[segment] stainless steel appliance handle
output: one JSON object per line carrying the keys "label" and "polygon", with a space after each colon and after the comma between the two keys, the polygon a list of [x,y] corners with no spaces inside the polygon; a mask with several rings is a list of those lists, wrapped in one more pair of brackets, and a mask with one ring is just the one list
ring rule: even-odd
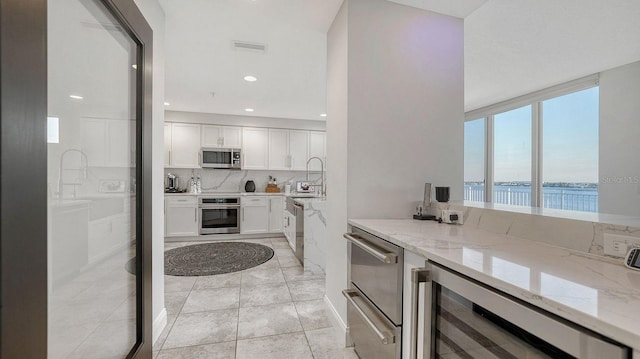
{"label": "stainless steel appliance handle", "polygon": [[199,208],[206,209],[235,209],[240,208],[240,205],[200,205]]}
{"label": "stainless steel appliance handle", "polygon": [[362,318],[369,327],[375,334],[381,342],[382,344],[386,345],[395,343],[395,335],[387,332],[384,332],[377,327],[355,301],[353,298],[355,296],[359,296],[357,292],[353,290],[343,290],[342,292],[348,301]]}
{"label": "stainless steel appliance handle", "polygon": [[397,256],[395,253],[387,252],[382,252],[368,243],[365,239],[354,233],[346,233],[342,235],[346,239],[359,247],[379,260],[383,262],[388,264],[397,263]]}
{"label": "stainless steel appliance handle", "polygon": [[411,323],[410,348],[410,352],[409,359],[417,359],[418,351],[418,330],[419,322],[418,318],[419,314],[419,287],[421,283],[426,283],[431,281],[429,269],[422,267],[424,268],[412,268],[411,271]]}

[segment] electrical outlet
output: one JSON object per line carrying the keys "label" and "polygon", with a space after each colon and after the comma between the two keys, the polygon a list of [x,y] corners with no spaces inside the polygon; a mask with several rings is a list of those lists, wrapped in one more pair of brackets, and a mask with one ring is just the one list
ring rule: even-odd
{"label": "electrical outlet", "polygon": [[463,224],[463,213],[462,211],[452,210],[442,210],[442,214],[441,216],[442,220],[444,223],[457,224]]}
{"label": "electrical outlet", "polygon": [[604,233],[604,254],[616,257],[624,258],[631,248],[640,247],[640,238],[636,237],[626,236],[608,233]]}

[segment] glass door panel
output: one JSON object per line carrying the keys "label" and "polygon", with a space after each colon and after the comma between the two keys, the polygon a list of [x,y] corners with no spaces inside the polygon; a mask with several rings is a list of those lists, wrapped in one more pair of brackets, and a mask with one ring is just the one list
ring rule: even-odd
{"label": "glass door panel", "polygon": [[136,344],[136,217],[136,105],[137,45],[99,0],[49,0],[48,8],[48,249],[49,320],[48,358],[125,358]]}

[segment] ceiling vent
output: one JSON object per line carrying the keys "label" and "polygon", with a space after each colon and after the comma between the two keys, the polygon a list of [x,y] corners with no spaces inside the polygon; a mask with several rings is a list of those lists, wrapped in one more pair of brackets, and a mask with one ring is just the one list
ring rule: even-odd
{"label": "ceiling vent", "polygon": [[236,50],[246,51],[259,52],[265,52],[266,50],[266,45],[262,44],[245,42],[243,41],[232,41],[232,47]]}

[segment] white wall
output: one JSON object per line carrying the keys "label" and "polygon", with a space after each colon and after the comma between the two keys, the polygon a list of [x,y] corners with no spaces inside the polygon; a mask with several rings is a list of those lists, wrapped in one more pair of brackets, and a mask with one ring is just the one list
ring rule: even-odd
{"label": "white wall", "polygon": [[298,129],[305,130],[319,130],[324,131],[326,128],[326,121],[319,121],[279,118],[274,118],[251,116],[228,115],[205,113],[174,111],[165,111],[165,120],[171,122],[182,122],[234,126],[261,127]]}
{"label": "white wall", "polygon": [[599,212],[633,216],[640,217],[640,162],[638,158],[640,154],[640,102],[638,97],[640,93],[640,61],[605,71],[600,74],[600,120],[599,193]]}
{"label": "white wall", "polygon": [[341,291],[347,287],[347,244],[341,237],[347,228],[347,179],[348,159],[347,155],[348,145],[348,31],[348,1],[345,0],[327,34],[327,110],[329,115],[327,119],[327,171],[326,175],[327,183],[327,225],[326,229],[327,247],[326,280],[326,297],[338,314],[344,328],[346,321],[346,301],[342,298]]}
{"label": "white wall", "polygon": [[451,200],[461,200],[463,193],[463,20],[380,0],[346,0],[328,34],[328,123],[327,127],[328,153],[328,221],[327,225],[329,258],[333,257],[327,267],[327,296],[342,318],[346,318],[345,301],[339,292],[346,287],[346,246],[341,234],[346,231],[346,218],[409,218],[415,209],[415,203],[422,199],[425,182],[451,187]]}
{"label": "white wall", "polygon": [[153,242],[152,249],[153,277],[152,290],[154,327],[153,336],[154,341],[160,336],[167,320],[164,299],[164,184],[163,180],[164,172],[164,73],[165,16],[158,0],[135,0],[135,2],[147,20],[153,31],[153,121],[152,192],[152,234]]}

